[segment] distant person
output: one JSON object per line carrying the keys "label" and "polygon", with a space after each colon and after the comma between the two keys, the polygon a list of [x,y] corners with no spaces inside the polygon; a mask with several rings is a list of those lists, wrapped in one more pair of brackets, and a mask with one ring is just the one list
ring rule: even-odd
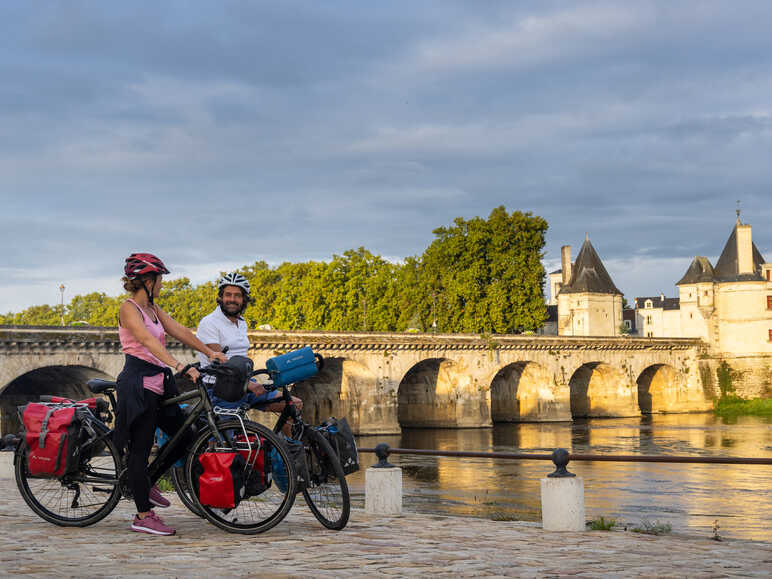
{"label": "distant person", "polygon": [[[249,345],[246,323],[242,315],[250,300],[250,285],[247,279],[236,271],[223,276],[218,283],[217,307],[200,321],[196,332],[199,339],[211,350],[221,352],[227,347],[226,356],[247,356]],[[254,380],[249,380],[248,391],[242,400],[232,403],[213,397],[213,402],[219,406],[235,408],[243,404],[260,405],[261,410],[280,412],[285,406],[284,401],[269,402],[275,398],[281,397],[281,392],[275,391],[268,393],[263,386]],[[202,369],[210,364],[210,357],[203,353],[199,355]],[[292,396],[292,403],[302,409],[302,399]]]}
{"label": "distant person", "polygon": [[[178,394],[172,371],[179,372],[186,365],[174,358],[165,347],[165,338],[167,333],[184,344],[214,359],[224,362],[228,360],[222,353],[214,351],[203,343],[189,330],[170,317],[154,301],[160,294],[163,275],[170,272],[158,257],[148,253],[133,253],[125,261],[123,284],[132,297],[122,303],[119,313],[119,337],[126,361],[117,381],[118,404],[114,437],[117,445],[122,449],[128,444],[128,483],[138,511],[130,527],[134,531],[158,535],[172,535],[176,532],[151,510],[153,506],[164,508],[171,504],[161,493],[148,473],[148,460],[154,441],[157,426],[170,435],[176,434],[186,419],[177,405],[160,408],[161,399]],[[159,476],[185,454],[187,444],[180,444],[177,450],[170,455],[159,472]],[[191,367],[186,374],[194,381],[199,378],[199,372]],[[188,433],[188,444],[192,436]]]}

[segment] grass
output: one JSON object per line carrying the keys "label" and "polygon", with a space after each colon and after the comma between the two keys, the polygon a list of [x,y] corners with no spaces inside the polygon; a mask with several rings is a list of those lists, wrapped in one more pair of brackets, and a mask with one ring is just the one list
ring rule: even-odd
{"label": "grass", "polygon": [[737,396],[729,395],[719,399],[714,402],[714,413],[719,416],[730,417],[743,415],[766,416],[772,416],[772,398],[757,398],[748,400]]}
{"label": "grass", "polygon": [[161,492],[174,492],[174,488],[168,476],[164,475],[156,483],[158,487]]}
{"label": "grass", "polygon": [[656,521],[652,522],[645,520],[641,522],[640,526],[630,528],[630,531],[638,533],[653,535],[660,535],[669,534],[672,530],[671,525],[666,523],[660,523]]}
{"label": "grass", "polygon": [[606,519],[602,516],[597,519],[594,519],[588,522],[587,524],[590,530],[610,531],[614,527],[618,524],[615,519]]}

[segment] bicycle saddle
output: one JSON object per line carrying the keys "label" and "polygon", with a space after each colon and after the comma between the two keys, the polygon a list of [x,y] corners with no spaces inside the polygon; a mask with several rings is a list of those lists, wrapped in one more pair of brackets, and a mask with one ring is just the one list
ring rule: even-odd
{"label": "bicycle saddle", "polygon": [[99,379],[92,379],[87,382],[87,385],[93,393],[100,393],[105,391],[109,389],[116,389],[116,382]]}

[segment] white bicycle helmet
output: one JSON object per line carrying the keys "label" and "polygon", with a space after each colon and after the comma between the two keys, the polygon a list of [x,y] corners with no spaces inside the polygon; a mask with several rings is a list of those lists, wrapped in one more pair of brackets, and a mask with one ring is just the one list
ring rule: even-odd
{"label": "white bicycle helmet", "polygon": [[245,291],[247,295],[249,295],[250,289],[250,285],[246,277],[237,272],[231,272],[224,275],[218,282],[218,290],[220,290],[226,286],[235,286],[240,288]]}

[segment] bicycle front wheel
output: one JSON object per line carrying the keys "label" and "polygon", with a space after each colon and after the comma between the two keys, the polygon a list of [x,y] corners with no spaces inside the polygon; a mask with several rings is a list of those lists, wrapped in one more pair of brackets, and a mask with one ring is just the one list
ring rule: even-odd
{"label": "bicycle front wheel", "polygon": [[193,490],[189,483],[185,473],[184,466],[172,467],[169,471],[169,477],[172,485],[181,501],[188,509],[199,517],[204,517],[203,513],[196,503]]}
{"label": "bicycle front wheel", "polygon": [[84,448],[78,471],[59,478],[45,477],[29,474],[28,459],[29,450],[26,442],[21,442],[14,455],[14,467],[17,486],[23,498],[30,508],[44,520],[60,526],[83,527],[96,523],[105,517],[115,508],[121,497],[121,491],[118,479],[120,460],[118,451],[111,438],[103,438],[96,446],[100,447],[93,456],[89,456],[88,447]]}
{"label": "bicycle front wheel", "polygon": [[[297,478],[294,467],[284,443],[275,433],[263,425],[248,421],[242,423],[237,420],[227,420],[217,424],[217,429],[225,440],[224,445],[217,443],[213,431],[209,428],[205,429],[194,444],[186,460],[185,473],[194,503],[206,519],[228,532],[246,534],[256,534],[269,530],[283,520],[291,508],[295,501]],[[257,489],[251,489],[248,481],[245,489],[247,493],[234,509],[225,509],[202,505],[194,483],[194,465],[199,464],[199,456],[216,445],[218,449],[224,447],[244,455],[255,456],[251,453],[264,453],[264,459],[282,464],[283,472],[287,474],[285,484],[273,484]],[[245,479],[249,480],[252,473],[247,471]]]}
{"label": "bicycle front wheel", "polygon": [[348,486],[337,454],[323,435],[311,427],[307,427],[304,431],[302,439],[305,448],[309,477],[302,491],[304,498],[310,509],[319,522],[327,528],[334,530],[341,530],[346,526],[350,513],[350,499]]}

